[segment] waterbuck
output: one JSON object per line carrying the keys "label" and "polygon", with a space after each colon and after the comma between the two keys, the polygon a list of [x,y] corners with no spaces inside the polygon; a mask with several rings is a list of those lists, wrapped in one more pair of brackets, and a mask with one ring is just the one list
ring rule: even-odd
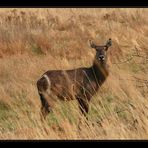
{"label": "waterbuck", "polygon": [[91,99],[93,95],[95,95],[99,88],[104,82],[108,76],[109,74],[108,65],[106,64],[107,60],[107,52],[108,48],[112,45],[112,42],[110,38],[106,43],[107,44],[100,46],[96,45],[93,41],[89,41],[90,43],[90,47],[96,49],[96,55],[94,59],[93,64],[91,67],[86,67],[70,70],[50,70],[44,73],[40,79],[37,82],[38,93],[39,93],[42,106],[41,107],[41,111],[44,118],[46,118],[47,114],[51,111],[52,111],[53,103],[51,102],[55,102],[58,99],[67,101],[70,100],[77,99],[79,104],[79,107],[82,113],[86,116],[89,110],[89,102]]}

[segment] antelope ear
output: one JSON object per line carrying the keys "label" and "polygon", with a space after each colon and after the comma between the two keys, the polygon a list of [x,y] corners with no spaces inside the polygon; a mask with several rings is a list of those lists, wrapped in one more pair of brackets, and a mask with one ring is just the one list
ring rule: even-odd
{"label": "antelope ear", "polygon": [[111,45],[112,47],[112,41],[110,37],[106,43],[105,48],[106,52]]}
{"label": "antelope ear", "polygon": [[89,40],[90,46],[92,48],[96,48],[97,47],[92,40]]}

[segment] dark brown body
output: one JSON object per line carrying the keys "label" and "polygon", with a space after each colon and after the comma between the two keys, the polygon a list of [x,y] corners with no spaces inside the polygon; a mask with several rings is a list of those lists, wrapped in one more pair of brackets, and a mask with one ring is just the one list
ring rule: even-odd
{"label": "dark brown body", "polygon": [[[53,106],[53,102],[54,102],[58,99],[66,101],[76,99],[78,100],[80,109],[84,115],[85,114],[88,113],[89,107],[89,102],[91,99],[93,95],[95,95],[101,85],[103,84],[107,77],[109,73],[107,63],[106,65],[106,60],[98,60],[99,57],[100,59],[100,55],[104,55],[103,59],[104,58],[106,59],[105,55],[100,52],[102,54],[96,54],[94,61],[92,66],[88,68],[81,68],[70,70],[52,70],[45,72],[41,78],[37,81],[37,86],[41,101],[42,105],[41,110],[44,116],[45,117],[51,110]],[[91,47],[96,49],[97,47],[100,50],[105,50],[106,45],[104,46],[95,46],[92,42]],[[100,51],[96,52],[99,53],[99,52]]]}

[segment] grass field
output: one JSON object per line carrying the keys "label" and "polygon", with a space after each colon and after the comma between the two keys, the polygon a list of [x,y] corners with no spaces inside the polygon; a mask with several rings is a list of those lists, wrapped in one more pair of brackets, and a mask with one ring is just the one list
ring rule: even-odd
{"label": "grass field", "polygon": [[[69,8],[65,9],[60,8],[38,9],[1,9],[0,10],[0,139],[148,139],[148,43],[148,9],[140,8],[136,9],[122,8],[112,8],[108,9],[102,8]],[[89,120],[87,123],[79,111],[78,106],[76,101],[64,102],[58,102],[53,113],[48,115],[47,121],[41,123],[40,116],[40,108],[41,106],[36,86],[36,82],[45,71],[53,69],[71,69],[81,67],[87,67],[91,65],[96,51],[89,47],[88,40],[93,39],[98,44],[104,44],[108,38],[112,38],[113,44],[108,53],[108,64],[110,68],[110,75],[97,94],[92,100],[90,104]],[[78,128],[80,119],[82,124]]]}

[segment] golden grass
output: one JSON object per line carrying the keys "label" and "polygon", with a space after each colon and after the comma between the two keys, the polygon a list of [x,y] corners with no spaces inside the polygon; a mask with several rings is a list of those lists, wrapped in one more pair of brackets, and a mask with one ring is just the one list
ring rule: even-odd
{"label": "golden grass", "polygon": [[[0,139],[148,139],[148,44],[148,27],[147,29],[148,21],[147,17],[148,13],[148,9],[126,9],[112,8],[108,9],[100,8],[69,8],[29,9],[22,8],[18,9],[0,9],[0,95]],[[85,66],[91,66],[95,51],[89,47],[88,40],[93,38],[97,44],[103,44],[108,38],[112,38],[114,44],[108,52],[108,63],[110,67],[110,75],[96,96],[95,95],[90,104],[89,120],[87,124],[84,117],[80,114],[76,101],[67,102],[58,102],[53,113],[49,115],[47,121],[41,123],[40,116],[40,102],[36,86],[36,82],[41,75],[46,71],[50,69],[70,69]]]}

